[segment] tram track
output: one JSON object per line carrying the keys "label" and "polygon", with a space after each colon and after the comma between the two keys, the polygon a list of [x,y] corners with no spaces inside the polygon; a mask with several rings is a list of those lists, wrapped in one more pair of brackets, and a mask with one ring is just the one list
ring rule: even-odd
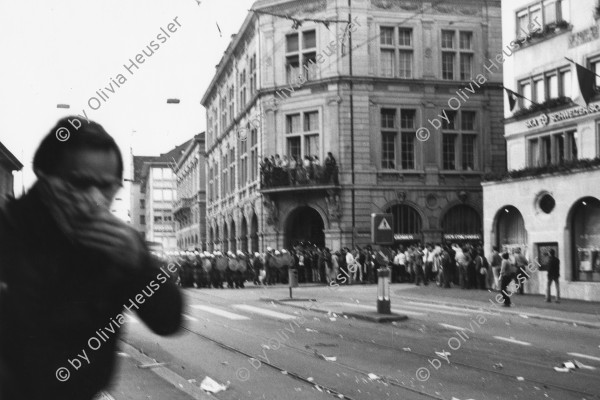
{"label": "tram track", "polygon": [[[345,336],[344,340],[350,343],[372,346],[387,351],[393,351],[401,354],[404,356],[410,355],[418,357],[426,365],[432,356],[431,353],[424,353],[412,350],[408,352],[396,347],[385,344],[350,336]],[[549,382],[541,381],[534,378],[526,377],[527,383],[538,385],[542,387],[549,388],[582,396],[593,399],[600,399],[599,395],[575,388]],[[451,364],[482,373],[492,374],[510,382],[510,384],[514,384],[515,376],[497,369],[490,369],[463,362],[453,360]],[[403,384],[395,378],[384,376],[381,380],[393,386],[411,391],[433,399],[440,399],[442,398],[412,388]],[[339,366],[368,377],[368,372],[337,362],[334,363]],[[282,343],[283,346],[305,355],[309,354],[305,349],[292,346],[287,343]],[[319,333],[339,340],[339,334],[320,328]],[[219,341],[197,332],[192,332],[218,344],[221,343]],[[528,363],[533,368],[538,368],[541,366],[531,363],[526,360],[519,360],[518,362]],[[231,301],[215,294],[210,295],[224,301]],[[200,298],[194,295],[190,294],[191,297],[197,300],[206,301],[206,298]],[[256,335],[256,340],[268,340],[268,338]],[[298,310],[310,311],[310,309],[302,308],[298,307]],[[248,335],[248,331],[243,331],[244,335]],[[247,355],[249,358],[256,358],[255,356]],[[233,327],[222,325],[230,329]],[[241,349],[240,353],[246,355]]]}

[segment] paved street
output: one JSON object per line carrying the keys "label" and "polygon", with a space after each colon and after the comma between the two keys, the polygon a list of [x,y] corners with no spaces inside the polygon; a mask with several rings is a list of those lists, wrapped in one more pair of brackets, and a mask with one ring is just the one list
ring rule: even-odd
{"label": "paved street", "polygon": [[[294,290],[294,298],[318,300],[286,302],[277,301],[288,297],[288,289],[284,287],[263,289],[250,287],[243,290],[186,290],[187,306],[185,330],[176,337],[162,338],[153,334],[134,318],[129,320],[120,358],[122,372],[109,393],[116,399],[210,398],[227,399],[323,399],[332,398],[365,399],[595,399],[600,391],[600,341],[598,337],[600,319],[595,313],[598,304],[566,301],[560,304],[547,304],[538,296],[515,296],[516,308],[498,308],[485,299],[495,299],[495,294],[484,291],[443,290],[436,287],[420,288],[405,284],[392,285],[392,311],[408,315],[408,320],[383,325],[350,317],[343,314],[375,311],[375,286],[307,287]],[[212,397],[199,389],[200,382],[207,376],[229,387]],[[559,373],[553,368],[575,359],[579,368]],[[151,368],[135,368],[134,364],[147,366]]]}

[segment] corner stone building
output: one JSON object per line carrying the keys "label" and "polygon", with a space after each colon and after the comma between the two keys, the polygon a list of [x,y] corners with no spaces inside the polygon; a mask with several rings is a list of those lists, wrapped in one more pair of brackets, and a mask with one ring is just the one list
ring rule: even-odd
{"label": "corner stone building", "polygon": [[[303,1],[256,1],[237,35],[233,37],[201,102],[207,111],[207,236],[210,249],[251,251],[287,247],[303,240],[333,249],[370,243],[371,213],[392,212],[396,243],[482,240],[482,175],[505,169],[505,144],[502,134],[502,64],[494,65],[488,60],[502,53],[500,1],[433,1],[353,0],[349,10],[346,2],[327,0]],[[267,185],[260,173],[260,160],[275,154],[299,157],[316,156],[323,161],[331,151],[339,169],[339,182],[314,181],[296,185]],[[417,139],[419,127],[429,128],[430,138],[424,141]],[[298,24],[277,15],[289,15],[302,21]],[[337,20],[327,25],[306,19]],[[350,12],[353,25],[346,24]]]}

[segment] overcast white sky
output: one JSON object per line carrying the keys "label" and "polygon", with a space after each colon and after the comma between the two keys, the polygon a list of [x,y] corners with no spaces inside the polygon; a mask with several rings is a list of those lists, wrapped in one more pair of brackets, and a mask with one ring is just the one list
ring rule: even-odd
{"label": "overcast white sky", "polygon": [[[25,187],[29,186],[34,180],[31,164],[33,154],[42,138],[60,117],[86,110],[88,117],[100,123],[116,138],[124,153],[128,153],[132,139],[134,155],[159,155],[205,129],[205,111],[199,102],[214,74],[215,69],[233,34],[237,32],[254,0],[202,0],[200,5],[194,0],[0,0],[0,140],[25,166]],[[119,89],[113,83],[114,95],[103,89],[110,98],[95,111],[90,109],[88,99],[100,88],[108,87],[118,74],[123,74],[127,80]],[[161,47],[131,75],[122,66],[144,49],[154,39]],[[181,27],[163,44],[156,40],[157,36],[177,16]],[[20,195],[21,174],[16,175],[15,194]],[[166,104],[166,98],[181,98],[179,105]],[[56,109],[58,103],[70,104],[71,110]],[[221,38],[216,22],[222,30]]]}

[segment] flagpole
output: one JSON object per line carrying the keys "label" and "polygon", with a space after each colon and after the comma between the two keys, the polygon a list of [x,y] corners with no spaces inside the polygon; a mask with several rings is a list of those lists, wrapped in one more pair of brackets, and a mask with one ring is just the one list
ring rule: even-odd
{"label": "flagpole", "polygon": [[534,105],[542,107],[541,106],[541,105],[516,92],[513,91],[503,86],[501,86],[503,89],[509,92],[518,97],[528,101]]}

